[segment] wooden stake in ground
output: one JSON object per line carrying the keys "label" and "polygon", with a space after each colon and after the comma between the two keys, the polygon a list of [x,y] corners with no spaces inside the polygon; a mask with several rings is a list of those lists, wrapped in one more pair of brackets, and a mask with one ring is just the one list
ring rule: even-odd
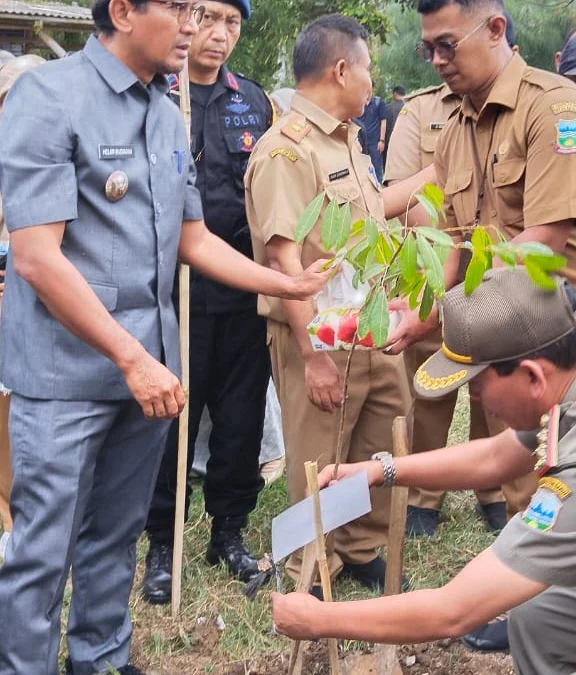
{"label": "wooden stake in ground", "polygon": [[[384,595],[392,595],[401,593],[403,559],[408,493],[408,487],[393,486],[391,490],[391,499],[388,538]],[[376,644],[372,654],[358,655],[352,655],[349,661],[349,667],[345,670],[352,675],[402,675],[402,670],[398,662],[396,651],[396,645]],[[409,455],[409,447],[407,422],[405,417],[395,417],[392,429],[393,441],[393,455],[396,457]]]}
{"label": "wooden stake in ground", "polygon": [[[305,462],[305,469],[308,488],[313,500],[314,514],[316,537],[316,554],[324,599],[324,602],[332,602],[332,591],[329,570],[327,560],[321,510],[320,498],[318,480],[318,470],[316,462]],[[331,675],[339,675],[338,650],[338,644],[336,639],[327,639]]]}
{"label": "wooden stake in ground", "polygon": [[[176,618],[180,612],[183,554],[183,542],[185,518],[185,496],[188,477],[187,467],[188,453],[189,363],[189,308],[190,286],[190,266],[181,264],[179,270],[179,337],[182,373],[182,386],[186,399],[185,406],[179,418],[176,506],[174,536],[171,599],[172,617]],[[187,132],[188,142],[190,148],[191,120],[190,92],[188,82],[188,58],[179,77],[180,109]]]}

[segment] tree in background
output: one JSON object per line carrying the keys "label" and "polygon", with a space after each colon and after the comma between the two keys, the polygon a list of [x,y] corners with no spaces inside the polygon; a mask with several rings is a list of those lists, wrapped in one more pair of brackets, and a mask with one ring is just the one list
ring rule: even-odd
{"label": "tree in background", "polygon": [[[420,38],[420,28],[419,19],[411,0],[400,0],[396,2],[389,2],[385,8],[390,21],[390,29],[379,59],[380,75],[375,81],[377,93],[388,97],[396,84],[402,84],[411,91],[441,82],[431,65],[423,62],[415,52],[415,47]],[[566,35],[570,29],[576,26],[576,2],[572,0],[529,2],[525,0],[505,0],[506,7],[515,21],[520,52],[529,65],[548,70],[554,70],[553,54],[562,48]]]}
{"label": "tree in background", "polygon": [[229,65],[233,69],[244,73],[257,80],[266,88],[270,90],[278,86],[289,86],[293,84],[290,66],[292,48],[296,37],[303,27],[312,20],[322,15],[338,12],[345,14],[355,19],[368,30],[373,38],[372,50],[377,54],[385,40],[389,26],[389,22],[384,7],[385,3],[378,0],[252,0],[253,15],[251,19],[242,26],[242,37],[235,50]]}

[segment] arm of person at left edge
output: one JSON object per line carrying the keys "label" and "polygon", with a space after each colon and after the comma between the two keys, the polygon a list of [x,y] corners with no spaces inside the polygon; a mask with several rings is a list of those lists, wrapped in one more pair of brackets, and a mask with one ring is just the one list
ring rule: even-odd
{"label": "arm of person at left edge", "polygon": [[184,221],[179,247],[179,261],[193,267],[201,273],[223,284],[251,292],[289,299],[302,300],[312,296],[320,291],[333,273],[333,269],[323,270],[327,260],[317,260],[299,275],[292,277],[258,264],[234,249],[220,238],[209,231],[202,219],[195,221]]}
{"label": "arm of person at left edge", "polygon": [[[393,458],[396,471],[395,485],[424,488],[430,490],[439,490],[488,489],[492,486],[502,484],[527,474],[534,469],[535,459],[528,448],[520,441],[516,432],[511,429],[507,429],[496,436],[472,441],[454,446],[403,457]],[[352,464],[339,464],[336,480],[341,480],[361,471],[366,471],[370,486],[380,486],[384,479],[383,467],[380,461],[371,460]],[[321,490],[333,481],[334,465],[330,464],[320,472],[318,480]]]}
{"label": "arm of person at left edge", "polygon": [[274,624],[277,631],[295,639],[344,638],[382,643],[399,644],[425,642],[445,637],[455,637],[465,634],[505,611],[526,601],[544,591],[548,586],[517,573],[502,563],[491,550],[487,549],[474,559],[450,582],[440,589],[424,590],[392,596],[360,601],[323,603],[306,593],[292,593],[288,595],[272,594]]}
{"label": "arm of person at left edge", "polygon": [[418,202],[414,195],[427,183],[436,183],[436,177],[435,168],[433,164],[411,177],[384,188],[382,192],[383,208],[385,217],[389,219],[397,217],[403,217],[408,209],[418,205]]}

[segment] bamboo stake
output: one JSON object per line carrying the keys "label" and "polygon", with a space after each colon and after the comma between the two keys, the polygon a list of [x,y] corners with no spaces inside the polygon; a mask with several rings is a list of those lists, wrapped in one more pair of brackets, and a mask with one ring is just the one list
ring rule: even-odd
{"label": "bamboo stake", "polygon": [[[386,573],[384,591],[384,596],[399,594],[401,591],[403,558],[408,497],[408,487],[394,486],[391,491],[390,522],[388,530],[388,541],[386,563]],[[377,667],[376,675],[392,675],[398,667],[397,649],[396,645],[385,644],[387,645],[377,645],[375,651]],[[409,448],[407,422],[405,417],[396,417],[393,422],[392,430],[393,442],[393,457],[401,457],[409,455]]]}
{"label": "bamboo stake", "polygon": [[[183,558],[183,550],[184,528],[186,516],[185,511],[185,497],[188,478],[187,464],[188,456],[188,435],[189,421],[188,417],[189,403],[189,308],[190,286],[190,270],[188,265],[181,264],[179,268],[179,335],[182,376],[182,386],[186,399],[185,405],[179,419],[176,507],[174,535],[171,597],[172,617],[176,619],[180,611]],[[183,69],[179,77],[180,87],[180,109],[186,129],[189,149],[191,130],[191,112],[190,93],[188,81],[188,59],[186,59]]]}
{"label": "bamboo stake", "polygon": [[[305,462],[305,467],[308,489],[312,497],[313,502],[316,538],[316,557],[318,564],[323,594],[325,602],[332,602],[332,591],[324,538],[318,480],[318,471],[317,462]],[[327,639],[330,668],[331,675],[339,675],[338,649],[338,644],[336,639]]]}
{"label": "bamboo stake", "polygon": [[[304,547],[300,575],[296,585],[296,591],[306,592],[310,592],[318,571],[318,566],[316,558],[316,543],[313,541]],[[288,675],[302,675],[303,661],[302,649],[303,643],[301,640],[295,640],[292,645],[288,668]]]}

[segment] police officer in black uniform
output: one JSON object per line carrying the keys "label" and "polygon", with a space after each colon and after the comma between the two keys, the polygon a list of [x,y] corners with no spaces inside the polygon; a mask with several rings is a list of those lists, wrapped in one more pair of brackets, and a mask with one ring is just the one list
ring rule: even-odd
{"label": "police officer in black uniform", "polygon": [[[258,573],[257,561],[244,544],[242,533],[263,484],[259,470],[259,456],[270,370],[265,319],[257,316],[257,295],[225,287],[191,270],[190,319],[189,472],[193,462],[193,451],[203,407],[207,404],[213,424],[209,445],[210,453],[204,485],[206,509],[213,519],[207,559],[211,565],[223,561],[234,576],[246,582]],[[206,10],[189,52],[189,81],[192,111],[191,148],[197,168],[197,186],[200,192],[208,228],[245,255],[252,257],[251,241],[245,212],[243,178],[251,152],[256,142],[272,123],[272,107],[264,91],[254,82],[229,70],[225,64],[239,38],[242,20],[250,17],[250,0],[211,1],[203,2]],[[167,604],[170,600],[176,485],[178,425],[176,421],[171,428],[146,527],[150,543],[142,592],[145,599],[154,604]],[[172,93],[176,101],[178,95],[178,81],[174,76]],[[186,498],[187,513],[191,490],[188,486]]]}

